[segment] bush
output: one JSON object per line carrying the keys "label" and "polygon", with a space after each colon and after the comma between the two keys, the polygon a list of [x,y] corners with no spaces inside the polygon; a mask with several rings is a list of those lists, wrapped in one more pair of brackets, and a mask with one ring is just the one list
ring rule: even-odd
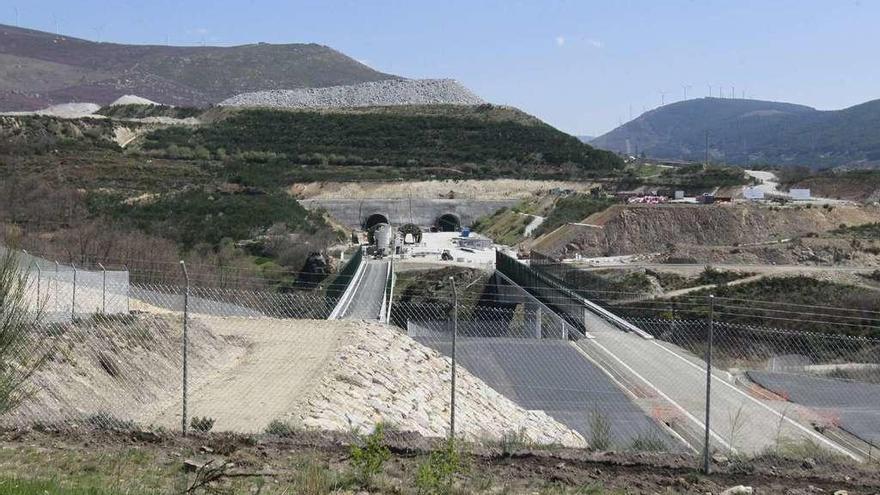
{"label": "bush", "polygon": [[195,416],[191,418],[191,422],[190,426],[194,431],[203,432],[208,432],[213,428],[215,421],[214,419],[206,416],[204,417],[199,417]]}
{"label": "bush", "polygon": [[428,458],[419,465],[416,478],[416,483],[419,493],[433,495],[439,495],[451,493],[455,475],[461,470],[461,459],[453,440],[448,440],[442,449],[432,452]]}
{"label": "bush", "polygon": [[385,426],[380,422],[369,435],[357,435],[357,442],[350,447],[351,462],[356,479],[362,486],[368,486],[374,477],[381,472],[384,464],[391,456],[389,449],[383,444]]}
{"label": "bush", "polygon": [[611,436],[610,423],[605,415],[597,411],[593,411],[590,415],[590,447],[595,450],[602,451],[608,450],[611,446]]}
{"label": "bush", "polygon": [[518,430],[511,430],[503,432],[501,437],[498,442],[498,447],[500,448],[502,456],[508,457],[521,450],[527,447],[530,443],[523,428]]}
{"label": "bush", "polygon": [[267,426],[264,431],[265,434],[275,435],[283,437],[287,437],[292,436],[301,430],[290,423],[279,420],[272,420]]}
{"label": "bush", "polygon": [[34,347],[38,352],[30,356],[20,354],[18,350],[29,348],[28,337],[29,330],[40,321],[40,308],[36,308],[36,312],[32,311],[26,298],[29,274],[21,269],[18,255],[12,250],[0,251],[0,415],[11,411],[33,392],[26,384],[32,375],[44,361],[45,354],[39,354],[39,346]]}

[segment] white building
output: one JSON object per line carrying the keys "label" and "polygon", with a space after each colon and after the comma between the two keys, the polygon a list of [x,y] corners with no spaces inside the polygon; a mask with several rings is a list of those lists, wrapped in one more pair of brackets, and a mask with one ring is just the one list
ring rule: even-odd
{"label": "white building", "polygon": [[802,188],[791,188],[789,193],[792,199],[797,200],[809,200],[811,197],[811,193],[810,189]]}
{"label": "white building", "polygon": [[748,200],[761,200],[765,199],[765,191],[757,187],[749,186],[744,189],[743,194],[744,198]]}

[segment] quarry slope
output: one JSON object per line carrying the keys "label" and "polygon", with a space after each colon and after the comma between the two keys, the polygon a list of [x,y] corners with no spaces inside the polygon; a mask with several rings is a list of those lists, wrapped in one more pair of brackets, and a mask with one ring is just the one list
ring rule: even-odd
{"label": "quarry slope", "polygon": [[660,252],[672,245],[718,245],[731,246],[782,240],[787,238],[829,231],[843,225],[857,225],[880,221],[880,210],[876,207],[837,206],[832,208],[800,207],[772,208],[748,205],[705,206],[688,205],[641,206],[635,205],[615,205],[605,211],[592,215],[579,224],[568,224],[539,238],[533,245],[532,249],[557,258],[573,257],[576,253],[591,257]]}

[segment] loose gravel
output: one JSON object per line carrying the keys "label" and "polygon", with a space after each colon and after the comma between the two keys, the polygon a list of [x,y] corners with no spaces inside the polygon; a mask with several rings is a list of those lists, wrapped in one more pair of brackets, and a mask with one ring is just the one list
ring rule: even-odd
{"label": "loose gravel", "polygon": [[251,107],[316,108],[441,104],[476,105],[485,102],[457,81],[446,79],[426,79],[424,80],[388,80],[322,88],[306,88],[290,90],[275,90],[246,93],[232,97],[221,102],[219,106]]}

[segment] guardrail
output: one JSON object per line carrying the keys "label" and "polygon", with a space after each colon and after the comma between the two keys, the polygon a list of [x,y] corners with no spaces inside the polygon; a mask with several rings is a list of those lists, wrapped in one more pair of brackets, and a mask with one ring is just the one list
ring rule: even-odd
{"label": "guardrail", "polygon": [[584,298],[558,280],[522,263],[518,260],[499,251],[496,251],[496,269],[508,278],[542,301],[576,327],[586,332],[588,331],[583,316],[583,309],[587,310],[623,331],[632,332],[646,339],[653,339],[653,336],[595,303]]}

